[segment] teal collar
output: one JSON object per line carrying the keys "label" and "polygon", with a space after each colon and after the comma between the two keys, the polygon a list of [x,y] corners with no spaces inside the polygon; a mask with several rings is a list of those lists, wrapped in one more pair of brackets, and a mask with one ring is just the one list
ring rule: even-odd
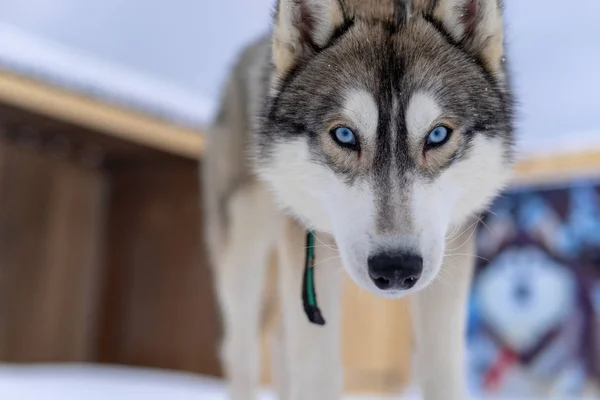
{"label": "teal collar", "polygon": [[306,253],[304,275],[303,280],[302,299],[305,312],[310,322],[317,325],[325,325],[325,321],[319,308],[317,302],[314,280],[315,240],[315,233],[309,230],[306,236]]}

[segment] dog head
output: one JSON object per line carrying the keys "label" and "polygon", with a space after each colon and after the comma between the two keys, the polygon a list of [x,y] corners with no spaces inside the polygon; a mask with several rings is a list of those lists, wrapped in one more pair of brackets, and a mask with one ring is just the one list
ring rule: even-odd
{"label": "dog head", "polygon": [[512,154],[512,106],[504,63],[501,6],[497,0],[279,0],[274,16],[271,82],[257,138],[256,164],[261,177],[268,182],[282,205],[312,228],[329,232],[337,241],[345,268],[359,285],[382,296],[395,297],[423,288],[434,279],[441,267],[448,230],[482,210],[507,182]]}

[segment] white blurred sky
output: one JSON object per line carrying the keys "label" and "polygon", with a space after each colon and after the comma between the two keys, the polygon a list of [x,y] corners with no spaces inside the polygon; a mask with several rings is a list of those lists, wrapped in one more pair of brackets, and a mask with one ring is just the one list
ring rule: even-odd
{"label": "white blurred sky", "polygon": [[[268,28],[271,0],[0,0],[0,23],[6,23],[79,51],[90,53],[102,59],[137,70],[184,88],[209,101],[215,101],[228,67],[241,46]],[[510,59],[514,73],[514,85],[519,97],[519,119],[520,135],[524,148],[566,147],[600,145],[600,129],[597,125],[600,114],[600,0],[579,0],[573,3],[562,0],[506,0],[507,38]]]}

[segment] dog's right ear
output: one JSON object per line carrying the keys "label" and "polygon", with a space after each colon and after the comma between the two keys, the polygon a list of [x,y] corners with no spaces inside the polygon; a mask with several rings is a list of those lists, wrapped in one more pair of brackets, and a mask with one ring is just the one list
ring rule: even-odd
{"label": "dog's right ear", "polygon": [[429,7],[434,17],[454,40],[463,44],[466,49],[479,56],[488,70],[494,73],[502,73],[502,61],[504,52],[503,43],[503,0],[414,0],[422,10],[424,6]]}
{"label": "dog's right ear", "polygon": [[344,21],[343,12],[338,0],[278,0],[274,17],[273,40],[273,62],[278,73],[284,73],[292,68],[304,59],[310,57],[316,48],[325,46],[333,35],[336,29],[342,25]]}

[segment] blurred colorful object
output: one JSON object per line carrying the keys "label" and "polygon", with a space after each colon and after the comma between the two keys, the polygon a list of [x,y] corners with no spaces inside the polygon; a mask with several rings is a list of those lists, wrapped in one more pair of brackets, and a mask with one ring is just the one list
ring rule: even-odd
{"label": "blurred colorful object", "polygon": [[477,237],[479,258],[472,291],[468,337],[470,353],[468,366],[472,389],[479,394],[517,397],[550,396],[562,398],[574,396],[599,396],[600,363],[600,186],[596,182],[575,182],[560,188],[532,188],[515,190],[500,198],[484,218]]}

